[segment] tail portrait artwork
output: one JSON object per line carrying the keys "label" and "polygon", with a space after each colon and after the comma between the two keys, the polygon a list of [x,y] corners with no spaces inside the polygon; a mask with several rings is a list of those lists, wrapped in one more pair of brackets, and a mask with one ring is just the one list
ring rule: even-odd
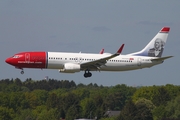
{"label": "tail portrait artwork", "polygon": [[161,57],[163,52],[165,43],[164,42],[162,39],[158,38],[157,38],[154,43],[154,47],[150,49],[149,48],[148,55],[148,56],[153,57]]}
{"label": "tail portrait artwork", "polygon": [[147,44],[145,48],[138,52],[132,53],[128,55],[141,56],[157,57],[161,57],[164,50],[165,45],[168,35],[168,34],[170,30],[170,28],[168,27],[163,27],[151,41]]}

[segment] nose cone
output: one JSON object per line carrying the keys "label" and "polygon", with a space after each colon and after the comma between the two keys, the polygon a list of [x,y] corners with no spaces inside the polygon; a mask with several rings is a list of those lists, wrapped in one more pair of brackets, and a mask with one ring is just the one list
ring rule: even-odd
{"label": "nose cone", "polygon": [[11,58],[8,58],[4,61],[7,63],[12,65],[13,63],[11,62],[13,62]]}
{"label": "nose cone", "polygon": [[8,57],[5,61],[5,62],[9,64],[10,60]]}

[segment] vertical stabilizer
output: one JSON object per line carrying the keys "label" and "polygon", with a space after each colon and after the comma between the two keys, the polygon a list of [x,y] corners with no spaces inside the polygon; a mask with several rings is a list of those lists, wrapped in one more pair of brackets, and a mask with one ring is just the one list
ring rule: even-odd
{"label": "vertical stabilizer", "polygon": [[147,44],[145,48],[138,52],[132,53],[128,55],[142,56],[157,57],[161,57],[164,49],[165,45],[168,35],[168,34],[170,30],[170,28],[168,27],[163,27],[151,41]]}

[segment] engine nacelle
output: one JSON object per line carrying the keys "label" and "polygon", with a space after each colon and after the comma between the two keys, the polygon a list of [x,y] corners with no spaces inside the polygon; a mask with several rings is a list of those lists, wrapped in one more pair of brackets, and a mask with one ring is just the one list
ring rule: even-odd
{"label": "engine nacelle", "polygon": [[80,72],[80,65],[79,64],[69,63],[65,63],[64,66],[64,68],[59,70],[59,72],[66,73],[71,73]]}

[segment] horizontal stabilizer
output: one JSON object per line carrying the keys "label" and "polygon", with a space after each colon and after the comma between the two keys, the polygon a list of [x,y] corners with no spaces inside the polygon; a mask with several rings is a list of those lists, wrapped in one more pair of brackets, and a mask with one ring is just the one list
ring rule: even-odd
{"label": "horizontal stabilizer", "polygon": [[172,56],[167,56],[165,57],[158,58],[152,59],[150,60],[152,61],[162,61],[169,58],[174,57]]}

